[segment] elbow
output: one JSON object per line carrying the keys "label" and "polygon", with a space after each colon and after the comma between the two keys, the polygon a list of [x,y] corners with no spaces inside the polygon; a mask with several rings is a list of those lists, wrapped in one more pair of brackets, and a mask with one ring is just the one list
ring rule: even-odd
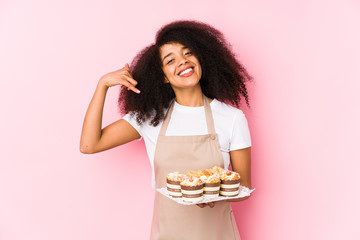
{"label": "elbow", "polygon": [[94,149],[92,149],[87,145],[80,145],[80,149],[79,149],[81,153],[86,154],[91,154],[96,152],[92,150]]}

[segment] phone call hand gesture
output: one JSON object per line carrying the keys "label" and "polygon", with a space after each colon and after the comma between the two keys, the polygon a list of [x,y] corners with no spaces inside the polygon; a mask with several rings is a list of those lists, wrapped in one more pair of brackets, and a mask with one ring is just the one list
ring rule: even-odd
{"label": "phone call hand gesture", "polygon": [[129,65],[126,62],[126,65],[122,68],[113,72],[108,73],[101,77],[100,81],[105,85],[108,87],[112,87],[118,85],[120,85],[122,88],[125,87],[129,90],[131,90],[136,93],[140,93],[140,90],[135,87],[138,83],[137,82],[133,77],[130,71]]}

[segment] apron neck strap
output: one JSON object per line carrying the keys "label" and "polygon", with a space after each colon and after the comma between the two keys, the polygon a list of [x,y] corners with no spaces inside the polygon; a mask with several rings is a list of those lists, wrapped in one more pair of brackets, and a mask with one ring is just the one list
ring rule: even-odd
{"label": "apron neck strap", "polygon": [[[211,109],[210,104],[206,96],[204,94],[203,96],[204,108],[205,112],[208,134],[215,134],[215,130],[213,118]],[[170,104],[169,110],[167,112],[164,121],[160,130],[159,136],[165,136],[166,131],[171,118],[172,113],[175,103],[175,98]]]}

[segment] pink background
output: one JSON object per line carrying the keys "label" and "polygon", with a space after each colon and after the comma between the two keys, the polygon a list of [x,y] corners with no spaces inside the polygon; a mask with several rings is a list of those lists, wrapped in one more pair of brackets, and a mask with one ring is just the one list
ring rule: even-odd
{"label": "pink background", "polygon": [[[0,109],[1,113],[0,212],[0,240],[145,239],[149,237],[154,192],[151,187],[151,171],[142,140],[95,155],[82,155],[78,149],[83,117],[99,78],[106,73],[118,69],[131,60],[139,50],[153,42],[156,30],[164,24],[177,19],[194,19],[204,21],[221,30],[232,45],[233,49],[255,79],[250,88],[252,109],[242,108],[247,117],[252,137],[252,162],[253,186],[256,190],[250,199],[233,205],[242,240],[333,239],[360,239],[359,149],[360,123],[359,103],[360,81],[360,4],[357,0],[309,1],[264,0],[256,1],[177,1],[127,1],[123,3],[115,0],[91,1],[1,0],[0,5]],[[104,112],[104,126],[119,118],[116,102],[118,87],[109,91]],[[140,191],[134,191],[129,183],[130,177]]]}

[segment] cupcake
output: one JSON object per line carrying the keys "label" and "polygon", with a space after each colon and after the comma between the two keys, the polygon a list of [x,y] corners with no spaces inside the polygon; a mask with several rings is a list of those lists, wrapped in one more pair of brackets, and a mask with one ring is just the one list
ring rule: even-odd
{"label": "cupcake", "polygon": [[192,170],[191,170],[187,173],[187,176],[191,177],[190,176],[192,177],[199,178],[200,178],[201,174],[200,176],[199,172]]}
{"label": "cupcake", "polygon": [[203,176],[210,177],[208,176],[212,175],[212,172],[208,170],[210,169],[201,169],[203,170],[199,170],[198,173],[200,176],[200,177]]}
{"label": "cupcake", "polygon": [[167,182],[167,190],[169,195],[175,198],[181,198],[182,196],[180,183],[187,177],[185,174],[182,174],[178,172],[172,172],[174,173],[169,173],[166,180]]}
{"label": "cupcake", "polygon": [[238,173],[231,171],[224,171],[220,176],[221,180],[220,191],[220,195],[230,197],[235,196],[239,194],[240,179],[240,175]]}
{"label": "cupcake", "polygon": [[202,176],[208,176],[212,175],[212,171],[211,173],[210,171],[205,169],[200,169],[202,170],[196,171],[190,170],[187,174],[187,176],[191,176],[193,177],[200,178]]}
{"label": "cupcake", "polygon": [[204,183],[200,180],[202,179],[198,178],[190,176],[190,177],[187,178],[180,183],[181,187],[181,190],[183,201],[188,202],[192,202],[200,200],[203,198],[203,191]]}
{"label": "cupcake", "polygon": [[213,168],[206,170],[210,173],[211,173],[210,175],[216,174],[220,175],[224,172],[226,171],[222,168],[218,166],[214,166]]}
{"label": "cupcake", "polygon": [[208,176],[204,175],[199,178],[204,182],[204,191],[203,193],[204,197],[218,197],[219,195],[220,185],[221,179],[220,181],[220,176],[216,174]]}

